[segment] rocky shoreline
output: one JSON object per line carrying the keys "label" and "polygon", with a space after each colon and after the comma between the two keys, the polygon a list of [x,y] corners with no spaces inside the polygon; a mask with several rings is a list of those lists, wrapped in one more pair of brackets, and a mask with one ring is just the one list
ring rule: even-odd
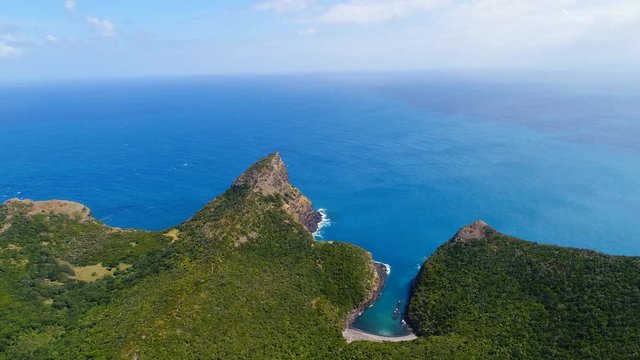
{"label": "rocky shoreline", "polygon": [[386,264],[381,263],[377,262],[373,262],[373,265],[375,273],[375,286],[369,298],[362,303],[359,307],[350,312],[348,316],[345,328],[350,330],[353,323],[364,311],[375,303],[378,299],[383,289],[386,279],[388,275],[388,269]]}

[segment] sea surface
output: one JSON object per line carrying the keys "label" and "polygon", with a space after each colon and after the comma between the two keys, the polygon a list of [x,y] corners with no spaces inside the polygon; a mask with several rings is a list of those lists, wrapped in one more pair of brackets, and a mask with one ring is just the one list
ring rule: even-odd
{"label": "sea surface", "polygon": [[406,331],[392,315],[398,304],[405,309],[410,283],[427,257],[464,225],[481,218],[502,232],[544,243],[593,249],[614,254],[640,255],[640,84],[622,79],[591,81],[565,79],[561,76],[516,76],[425,74],[343,74],[316,76],[255,76],[111,80],[0,85],[0,202],[10,198],[67,199],[85,203],[98,218],[112,226],[161,230],[182,222],[228,187],[247,166],[271,152],[280,151],[289,168],[291,181],[313,200],[316,207],[325,209],[331,223],[320,232],[321,239],[352,242],[371,251],[377,260],[391,265],[390,276],[379,301],[356,322],[355,326],[378,335],[398,335]]}

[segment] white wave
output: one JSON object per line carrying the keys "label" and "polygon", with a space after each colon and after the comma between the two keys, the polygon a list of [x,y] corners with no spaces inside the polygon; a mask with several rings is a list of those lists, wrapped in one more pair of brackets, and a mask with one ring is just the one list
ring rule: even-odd
{"label": "white wave", "polygon": [[386,271],[387,275],[388,276],[391,272],[391,266],[388,264],[381,262],[375,261],[375,263],[382,264],[384,266],[385,266]]}
{"label": "white wave", "polygon": [[319,212],[321,216],[321,220],[318,224],[318,227],[316,231],[312,234],[316,239],[323,239],[322,232],[323,229],[330,226],[331,225],[331,221],[327,213],[326,209],[322,208],[318,210],[318,214]]}

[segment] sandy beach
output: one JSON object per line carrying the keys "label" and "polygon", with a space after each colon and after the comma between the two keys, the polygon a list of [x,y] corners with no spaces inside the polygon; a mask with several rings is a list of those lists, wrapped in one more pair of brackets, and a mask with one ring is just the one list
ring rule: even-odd
{"label": "sandy beach", "polygon": [[417,339],[417,336],[413,334],[409,334],[404,336],[400,336],[390,337],[371,334],[360,330],[356,329],[350,327],[345,329],[342,333],[348,344],[349,343],[356,341],[386,342],[396,342],[411,341]]}

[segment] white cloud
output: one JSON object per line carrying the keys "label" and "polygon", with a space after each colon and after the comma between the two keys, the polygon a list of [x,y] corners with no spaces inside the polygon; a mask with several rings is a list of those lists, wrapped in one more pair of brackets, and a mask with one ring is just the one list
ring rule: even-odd
{"label": "white cloud", "polygon": [[298,35],[301,36],[313,36],[317,34],[317,29],[313,28],[307,28],[309,29],[305,29],[298,31]]}
{"label": "white cloud", "polygon": [[372,0],[355,0],[336,4],[332,6],[322,14],[312,21],[335,23],[358,23],[362,24],[366,23],[381,22],[403,17],[418,11],[424,11],[432,9],[444,3],[444,0],[394,0],[390,1]]}
{"label": "white cloud", "polygon": [[107,37],[112,37],[116,35],[115,26],[110,20],[106,19],[102,19],[95,17],[89,17],[85,19],[89,24],[93,26],[99,31],[102,36]]}
{"label": "white cloud", "polygon": [[[422,69],[496,67],[519,68],[554,68],[631,66],[637,68],[640,61],[640,47],[635,39],[640,38],[640,0],[610,0],[606,2],[585,0],[407,0],[343,0],[321,9],[314,8],[315,16],[298,20],[342,25],[321,40],[304,46],[323,60],[321,66],[328,64],[386,69]],[[364,33],[358,25],[392,22],[393,26],[371,26]]]}
{"label": "white cloud", "polygon": [[20,51],[19,49],[15,47],[2,42],[0,42],[0,58],[7,58],[19,56],[21,52]]}
{"label": "white cloud", "polygon": [[274,11],[278,13],[282,13],[296,11],[304,10],[310,7],[313,1],[309,0],[267,0],[254,6],[255,9],[260,10]]}
{"label": "white cloud", "polygon": [[640,20],[640,3],[636,1],[611,1],[601,5],[575,0],[540,0],[536,1],[490,0],[482,0],[462,4],[450,10],[439,19],[439,23],[431,28],[431,36],[446,37],[464,46],[511,52],[526,48],[532,50],[569,45],[585,39],[605,35],[607,31],[623,32],[626,25],[636,23]]}
{"label": "white cloud", "polygon": [[48,34],[45,38],[46,41],[50,43],[54,43],[58,42],[58,38],[55,36],[51,34]]}
{"label": "white cloud", "polygon": [[69,11],[74,11],[76,7],[76,0],[65,0],[64,7]]}

